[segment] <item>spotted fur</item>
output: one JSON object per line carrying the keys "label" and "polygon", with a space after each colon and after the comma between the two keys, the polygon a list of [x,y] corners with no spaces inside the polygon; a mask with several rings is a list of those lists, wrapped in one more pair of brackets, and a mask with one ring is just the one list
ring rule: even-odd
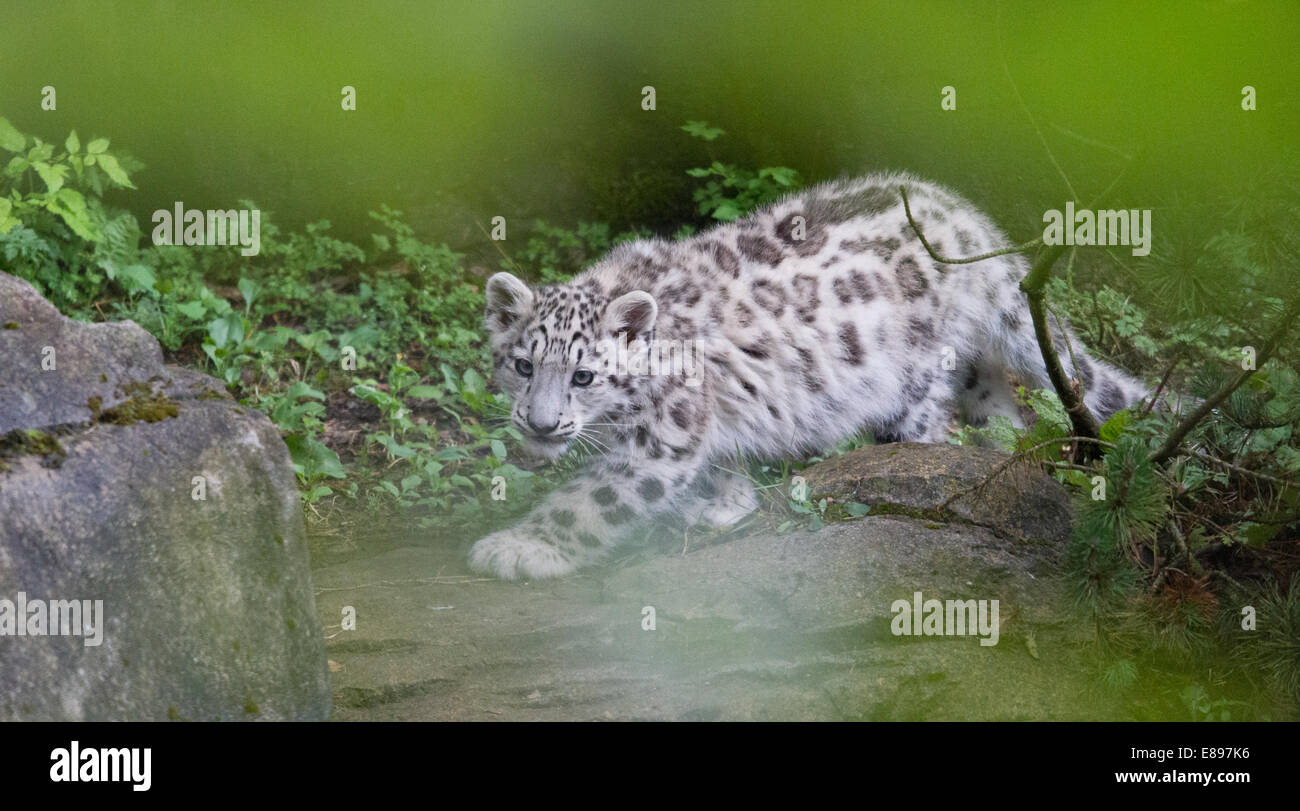
{"label": "spotted fur", "polygon": [[[731,473],[737,453],[763,458],[802,457],[867,428],[881,440],[942,441],[954,415],[978,426],[994,413],[1019,419],[1007,374],[1031,386],[1050,387],[1019,282],[1028,268],[1024,257],[1011,254],[971,265],[949,266],[930,258],[906,219],[898,189],[906,186],[914,215],[938,254],[948,246],[967,256],[1008,246],[1007,237],[976,208],[947,190],[901,173],[826,183],[686,241],[645,240],[622,245],[567,284],[531,289],[509,273],[488,280],[486,318],[498,384],[513,397],[512,418],[534,452],[555,458],[576,441],[601,450],[585,474],[550,495],[521,524],[478,540],[469,554],[473,569],[509,579],[561,576],[605,557],[639,522],[663,514],[722,527],[740,519],[758,505],[751,483]],[[678,374],[599,373],[584,386],[575,375],[592,367],[599,341],[622,334],[639,352],[649,341],[694,341],[701,364],[695,381]],[[1118,370],[1091,357],[1063,325],[1051,324],[1066,372],[1082,384],[1087,405],[1102,418],[1142,397],[1144,386]]]}

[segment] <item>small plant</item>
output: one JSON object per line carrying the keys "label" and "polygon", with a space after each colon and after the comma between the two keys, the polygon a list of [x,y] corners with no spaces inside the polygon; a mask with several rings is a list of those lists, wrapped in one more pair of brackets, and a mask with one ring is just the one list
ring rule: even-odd
{"label": "small plant", "polygon": [[[802,183],[798,172],[788,167],[765,167],[755,171],[741,168],[735,165],[714,160],[706,167],[689,169],[686,174],[703,182],[693,192],[699,213],[716,220],[730,222],[765,204],[775,201],[799,188]],[[691,121],[680,128],[692,136],[711,143],[725,133],[721,129],[708,126],[707,122]]]}

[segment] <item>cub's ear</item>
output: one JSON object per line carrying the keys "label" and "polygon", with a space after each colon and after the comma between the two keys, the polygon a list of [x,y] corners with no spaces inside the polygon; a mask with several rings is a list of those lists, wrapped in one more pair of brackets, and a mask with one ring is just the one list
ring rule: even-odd
{"label": "cub's ear", "polygon": [[507,272],[498,272],[489,278],[485,286],[486,307],[485,320],[489,331],[504,331],[512,326],[531,311],[534,298],[532,292],[523,281]]}
{"label": "cub's ear", "polygon": [[654,298],[644,291],[632,291],[617,298],[608,304],[604,318],[605,330],[614,335],[626,332],[630,340],[652,329],[657,317],[657,304]]}

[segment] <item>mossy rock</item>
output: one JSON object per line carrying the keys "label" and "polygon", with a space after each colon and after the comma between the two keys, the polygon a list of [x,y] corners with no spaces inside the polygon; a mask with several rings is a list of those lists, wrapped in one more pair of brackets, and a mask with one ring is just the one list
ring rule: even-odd
{"label": "mossy rock", "polygon": [[0,637],[0,720],[325,719],[332,706],[323,643],[315,612],[300,498],[289,452],[274,424],[261,411],[237,408],[217,380],[194,371],[164,366],[158,342],[133,323],[87,324],[65,318],[26,283],[0,272],[0,323],[21,323],[22,330],[0,330],[0,355],[7,363],[0,384],[0,598],[103,600],[104,628],[99,646],[62,636]]}

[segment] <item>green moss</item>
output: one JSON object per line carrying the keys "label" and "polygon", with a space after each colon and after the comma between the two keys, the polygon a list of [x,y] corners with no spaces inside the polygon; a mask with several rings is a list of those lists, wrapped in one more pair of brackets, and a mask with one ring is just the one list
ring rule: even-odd
{"label": "green moss", "polygon": [[196,399],[209,401],[214,400],[223,400],[227,399],[226,396],[219,392],[212,389],[205,389],[202,393],[198,395]]}
{"label": "green moss", "polygon": [[[97,415],[96,419],[100,422],[118,425],[129,425],[139,422],[153,423],[178,416],[179,410],[178,403],[162,394],[153,391],[152,386],[147,383],[134,382],[123,385],[120,390],[130,398],[122,403]],[[92,413],[96,411],[95,407],[91,406]],[[89,398],[93,401],[99,398]]]}
{"label": "green moss", "polygon": [[6,330],[19,330],[19,324],[14,321],[8,321],[3,324],[3,328]]}
{"label": "green moss", "polygon": [[249,715],[256,715],[260,713],[260,709],[256,703],[250,699],[246,701],[244,708],[244,712]]}
{"label": "green moss", "polygon": [[0,472],[8,471],[9,467],[4,460],[25,456],[36,456],[47,457],[51,455],[66,456],[66,452],[53,436],[37,429],[24,430],[16,428],[0,437]]}
{"label": "green moss", "polygon": [[871,516],[890,515],[896,515],[932,521],[941,521],[943,517],[941,513],[935,509],[916,508],[892,503],[880,503],[871,505]]}

